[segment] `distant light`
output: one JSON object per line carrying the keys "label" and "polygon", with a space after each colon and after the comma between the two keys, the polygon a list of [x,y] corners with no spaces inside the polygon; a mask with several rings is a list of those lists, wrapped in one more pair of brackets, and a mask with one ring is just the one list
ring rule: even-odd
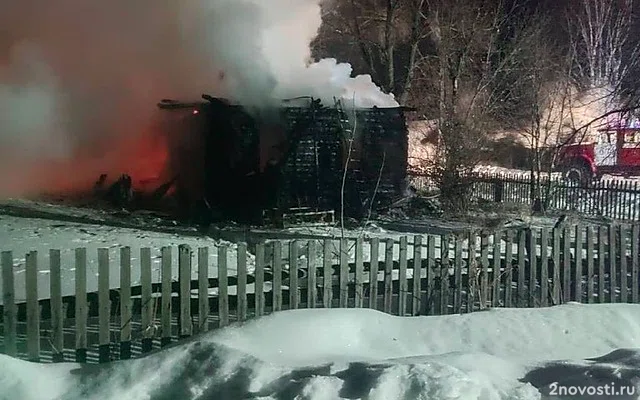
{"label": "distant light", "polygon": [[195,109],[197,110],[193,110],[193,115],[195,115],[199,114],[199,110]]}

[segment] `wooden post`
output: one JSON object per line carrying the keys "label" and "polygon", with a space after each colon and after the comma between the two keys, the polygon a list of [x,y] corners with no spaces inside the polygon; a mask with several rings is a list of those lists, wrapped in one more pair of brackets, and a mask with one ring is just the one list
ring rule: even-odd
{"label": "wooden post", "polygon": [[605,296],[605,266],[606,248],[605,246],[607,238],[607,228],[603,226],[599,226],[598,229],[598,303],[606,303]]}
{"label": "wooden post", "polygon": [[407,294],[408,290],[407,273],[407,260],[408,244],[408,240],[407,236],[400,237],[399,252],[399,273],[398,275],[399,279],[398,285],[399,289],[398,296],[398,316],[405,316],[407,311]]}
{"label": "wooden post", "polygon": [[178,265],[179,287],[179,302],[180,306],[179,323],[179,334],[180,338],[184,338],[189,337],[193,334],[193,330],[191,318],[191,261],[192,255],[190,247],[182,243],[178,248]]}
{"label": "wooden post", "polygon": [[608,229],[609,237],[608,250],[609,248],[609,297],[610,303],[616,303],[617,301],[616,291],[617,285],[617,276],[618,270],[617,266],[616,237],[616,231],[613,225],[609,225]]}
{"label": "wooden post", "polygon": [[468,242],[468,279],[467,302],[467,312],[473,312],[475,309],[475,303],[476,295],[478,291],[478,287],[477,282],[478,272],[476,254],[476,245],[477,237],[474,232],[470,232]]}
{"label": "wooden post", "polygon": [[529,259],[529,275],[528,286],[529,292],[528,301],[529,307],[537,307],[536,301],[537,283],[537,273],[538,261],[536,245],[537,241],[537,237],[536,232],[533,228],[527,228],[528,237]]}
{"label": "wooden post", "polygon": [[340,243],[339,254],[340,265],[339,284],[339,308],[348,308],[348,294],[349,258],[349,247],[347,239],[341,239]]}
{"label": "wooden post", "polygon": [[37,251],[31,251],[26,256],[25,286],[26,290],[26,325],[27,347],[27,356],[30,361],[39,362],[40,358],[40,313],[38,297],[38,284],[37,280],[38,276]]}
{"label": "wooden post", "polygon": [[333,292],[333,260],[332,243],[329,239],[325,239],[323,245],[323,308],[332,308]]}
{"label": "wooden post", "polygon": [[210,313],[209,296],[209,247],[200,247],[198,250],[198,326],[198,332],[207,332],[209,329],[209,317]]}
{"label": "wooden post", "polygon": [[493,273],[492,288],[493,286],[492,295],[492,302],[491,300],[492,307],[499,307],[500,303],[501,270],[501,250],[502,232],[498,231],[494,232],[493,257],[492,267]]}
{"label": "wooden post", "polygon": [[489,270],[488,253],[489,248],[488,239],[488,234],[485,230],[481,234],[481,247],[480,249],[481,257],[480,294],[480,309],[482,310],[487,308],[488,298],[488,274]]}
{"label": "wooden post", "polygon": [[362,237],[358,237],[355,242],[355,302],[354,306],[357,308],[362,308],[364,305],[364,271],[363,248],[363,241]]}
{"label": "wooden post", "polygon": [[427,298],[425,306],[426,312],[425,314],[428,315],[433,314],[435,306],[434,296],[435,294],[435,273],[436,269],[435,248],[436,247],[435,240],[435,236],[429,235],[427,238],[427,244],[426,273],[427,274],[426,281],[427,279],[426,298]]}
{"label": "wooden post", "polygon": [[562,234],[560,228],[554,227],[552,231],[552,238],[553,242],[552,249],[553,264],[552,275],[552,304],[557,305],[561,303],[561,293],[562,289],[561,280],[561,238]]}
{"label": "wooden post", "polygon": [[142,337],[141,350],[143,354],[151,352],[152,348],[152,342],[155,335],[155,327],[152,325],[154,317],[154,299],[152,296],[152,291],[151,252],[150,248],[140,248],[140,270],[141,292],[141,321]]}
{"label": "wooden post", "polygon": [[[640,301],[639,296],[639,276],[640,272],[639,265],[640,262],[639,257],[640,227],[639,223],[634,223],[632,227],[631,248],[631,266],[632,284],[631,295],[632,299],[632,303],[636,304]],[[634,183],[634,191],[635,189],[635,185],[638,183]]]}
{"label": "wooden post", "polygon": [[592,304],[594,301],[594,234],[592,226],[586,226],[586,240],[587,274],[587,303]]}
{"label": "wooden post", "polygon": [[110,348],[110,309],[111,305],[110,298],[110,288],[109,275],[110,271],[109,248],[98,248],[98,279],[99,283],[98,288],[99,345],[99,363],[105,363],[111,361]]}
{"label": "wooden post", "polygon": [[289,244],[289,309],[299,309],[299,299],[298,268],[298,244],[297,240],[292,240]]}
{"label": "wooden post", "polygon": [[75,249],[76,285],[76,305],[75,309],[76,331],[76,363],[87,363],[87,320],[89,308],[87,306],[87,249],[83,248]]}
{"label": "wooden post", "polygon": [[[218,279],[219,283],[218,301],[218,305],[219,327],[226,327],[229,323],[229,309],[228,286],[227,252],[228,248],[226,244],[220,244],[218,247]],[[278,250],[278,258],[281,263],[281,254]],[[281,270],[278,271],[281,280]],[[278,289],[281,295],[281,286]],[[275,258],[275,251],[274,256]]]}
{"label": "wooden post", "polygon": [[572,262],[571,257],[571,232],[569,227],[565,227],[563,231],[563,261],[562,274],[563,278],[562,293],[562,302],[565,303],[571,300],[571,266]]}
{"label": "wooden post", "polygon": [[272,264],[273,278],[272,293],[273,297],[272,308],[274,312],[282,310],[282,242],[277,240],[272,243],[273,247],[273,252],[272,250],[273,257]]}
{"label": "wooden post", "polygon": [[124,247],[120,249],[120,359],[130,359],[132,355],[131,348],[131,339],[132,327],[131,323],[132,317],[131,288],[131,251],[130,247]]}
{"label": "wooden post", "polygon": [[316,308],[317,294],[317,250],[316,241],[312,239],[308,241],[307,248],[307,263],[308,275],[307,308]]}
{"label": "wooden post", "polygon": [[369,308],[377,310],[378,306],[377,299],[378,301],[378,282],[379,260],[379,238],[373,237],[370,242],[370,263],[369,296]]}
{"label": "wooden post", "polygon": [[413,257],[413,266],[412,309],[411,315],[415,316],[419,314],[421,310],[422,294],[421,288],[422,254],[422,236],[418,235],[414,236]]}
{"label": "wooden post", "polygon": [[55,363],[64,361],[64,349],[63,324],[64,320],[61,282],[61,255],[60,250],[51,249],[49,252],[50,272],[50,292],[51,332],[52,360]]}
{"label": "wooden post", "polygon": [[627,248],[628,230],[625,225],[619,225],[619,235],[620,239],[619,243],[620,261],[620,300],[623,304],[628,302],[628,275],[627,252]]}
{"label": "wooden post", "polygon": [[166,246],[161,248],[161,336],[161,346],[165,347],[171,343],[172,297],[172,250],[170,246]]}
{"label": "wooden post", "polygon": [[17,308],[15,300],[15,290],[13,268],[13,255],[11,251],[3,251],[1,254],[2,280],[3,296],[3,317],[4,339],[4,353],[14,358],[17,354]]}
{"label": "wooden post", "polygon": [[574,293],[573,300],[577,302],[582,302],[582,292],[583,264],[583,249],[582,232],[583,230],[581,225],[577,224],[575,228],[575,233],[576,237],[575,242],[575,274],[574,279],[575,283],[574,286],[575,288],[573,292]]}
{"label": "wooden post", "polygon": [[443,315],[449,314],[449,272],[450,262],[449,253],[451,240],[449,235],[441,235],[441,267],[439,271],[440,283],[440,290],[439,313]]}
{"label": "wooden post", "polygon": [[542,227],[540,235],[541,248],[541,252],[540,256],[541,258],[540,281],[540,307],[547,307],[549,304],[549,290],[548,267],[548,231],[546,227]]}
{"label": "wooden post", "polygon": [[518,245],[518,285],[517,289],[518,297],[518,307],[522,308],[526,307],[527,303],[526,290],[525,284],[526,278],[526,269],[525,271],[526,263],[525,258],[527,241],[526,243],[526,233],[524,229],[519,230]]}
{"label": "wooden post", "polygon": [[265,257],[265,243],[258,243],[256,246],[256,251],[255,260],[256,264],[255,269],[255,298],[256,316],[263,316],[265,311],[264,277]]}
{"label": "wooden post", "polygon": [[462,273],[463,265],[462,258],[463,242],[462,238],[456,236],[455,240],[454,259],[454,288],[453,301],[454,305],[453,309],[453,313],[462,313]]}
{"label": "wooden post", "polygon": [[512,307],[512,294],[513,272],[513,231],[509,229],[506,233],[505,250],[505,278],[504,301],[504,307]]}
{"label": "wooden post", "polygon": [[391,314],[392,310],[392,298],[393,294],[392,289],[393,256],[393,248],[394,246],[393,239],[388,238],[390,239],[386,239],[385,246],[385,265],[384,284],[384,288],[383,311],[386,313]]}
{"label": "wooden post", "polygon": [[237,244],[237,271],[238,275],[237,286],[237,317],[238,321],[246,321],[248,312],[247,295],[247,244],[243,242]]}

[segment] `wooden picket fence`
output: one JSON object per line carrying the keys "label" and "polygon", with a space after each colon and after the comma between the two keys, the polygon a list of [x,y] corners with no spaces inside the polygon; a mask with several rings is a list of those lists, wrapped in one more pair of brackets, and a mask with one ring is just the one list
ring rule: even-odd
{"label": "wooden picket fence", "polygon": [[[639,302],[639,257],[640,225],[589,226],[457,233],[443,236],[423,235],[393,239],[370,238],[344,239],[336,240],[312,240],[272,241],[256,245],[252,252],[255,261],[249,266],[247,244],[216,245],[217,265],[210,265],[210,247],[204,247],[193,250],[185,245],[178,246],[176,279],[171,246],[160,249],[160,277],[152,280],[152,248],[140,248],[138,259],[132,258],[132,249],[123,246],[116,254],[105,247],[97,250],[97,293],[87,288],[87,252],[84,247],[73,250],[75,270],[72,295],[63,294],[61,250],[49,250],[48,260],[50,296],[39,299],[37,252],[26,254],[24,273],[25,302],[17,301],[18,276],[12,252],[2,251],[3,324],[0,331],[4,353],[35,361],[104,362],[135,357],[192,335],[282,310],[304,308],[366,307],[401,316],[464,313],[495,307],[544,307],[571,301],[590,303]],[[139,268],[140,284],[132,285],[132,272]],[[115,272],[121,283],[115,289],[109,278]],[[235,265],[227,265],[229,251],[235,254]]]}
{"label": "wooden picket fence", "polygon": [[[601,180],[588,185],[580,185],[572,184],[557,176],[550,177],[542,176],[542,185],[548,185],[550,180],[551,189],[548,199],[544,198],[550,210],[572,210],[588,215],[603,216],[615,219],[629,221],[638,221],[640,217],[640,187],[638,181],[622,180]],[[527,174],[478,173],[473,175],[473,195],[481,199],[497,202],[505,202],[529,204],[531,200],[531,179]]]}

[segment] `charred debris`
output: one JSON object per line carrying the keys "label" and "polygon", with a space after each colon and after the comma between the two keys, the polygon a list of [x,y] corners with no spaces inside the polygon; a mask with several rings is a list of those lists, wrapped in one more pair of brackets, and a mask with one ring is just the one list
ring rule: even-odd
{"label": "charred debris", "polygon": [[[287,100],[280,108],[268,110],[252,110],[220,98],[203,95],[203,101],[189,103],[163,99],[157,106],[170,115],[171,125],[168,133],[170,153],[169,167],[175,177],[145,197],[142,207],[147,208],[170,196],[174,202],[174,216],[202,224],[225,220],[253,224],[298,222],[315,223],[331,223],[342,210],[349,218],[360,219],[384,209],[405,196],[407,189],[407,170],[408,136],[405,115],[406,107],[389,108],[345,109],[338,100],[333,107],[324,106],[319,100],[309,97]],[[101,192],[113,203],[123,208],[132,203],[131,177],[124,176]]]}

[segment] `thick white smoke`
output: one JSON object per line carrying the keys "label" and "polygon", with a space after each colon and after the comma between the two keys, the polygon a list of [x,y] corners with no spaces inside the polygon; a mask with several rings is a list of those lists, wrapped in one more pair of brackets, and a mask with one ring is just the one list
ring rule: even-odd
{"label": "thick white smoke", "polygon": [[228,97],[243,104],[260,105],[298,96],[315,96],[331,106],[334,97],[346,99],[360,107],[397,107],[392,95],[382,94],[368,76],[351,78],[351,66],[330,59],[311,64],[309,45],[321,25],[320,0],[140,0],[133,2],[126,0],[58,0],[54,2],[22,0],[0,2],[0,155],[0,195],[18,195],[36,190],[67,188],[94,178],[100,173],[129,173],[134,176],[156,174],[164,158],[154,125],[158,111],[154,105],[162,98],[196,99],[202,93]]}

